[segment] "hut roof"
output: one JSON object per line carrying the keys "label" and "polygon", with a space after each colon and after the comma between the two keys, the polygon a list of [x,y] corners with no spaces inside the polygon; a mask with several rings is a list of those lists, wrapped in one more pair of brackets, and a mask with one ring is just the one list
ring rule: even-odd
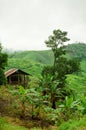
{"label": "hut roof", "polygon": [[7,77],[11,75],[16,72],[22,72],[20,73],[27,75],[31,75],[21,70],[16,68],[13,68],[11,69],[6,72],[5,73],[6,78]]}

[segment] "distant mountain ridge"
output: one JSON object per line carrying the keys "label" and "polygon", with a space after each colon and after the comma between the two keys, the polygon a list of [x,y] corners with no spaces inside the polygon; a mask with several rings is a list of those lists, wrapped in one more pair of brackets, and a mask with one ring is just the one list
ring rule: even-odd
{"label": "distant mountain ridge", "polygon": [[78,58],[82,60],[86,60],[86,44],[84,43],[78,43],[74,44],[70,44],[67,46],[67,50],[70,56],[70,57],[74,57]]}
{"label": "distant mountain ridge", "polygon": [[30,59],[32,61],[41,63],[45,64],[49,64],[52,63],[53,59],[52,61],[53,57],[53,54],[51,50],[45,50],[43,51],[22,51],[16,52],[12,54],[9,55],[9,58],[13,58],[18,59],[22,58],[23,59],[27,59],[25,60]]}
{"label": "distant mountain ridge", "polygon": [[[53,63],[53,52],[50,50],[46,50],[44,51],[23,51],[15,52],[11,54],[9,54],[8,63],[8,65],[6,69],[7,70],[11,68],[18,68],[23,70],[29,73],[30,73],[35,76],[40,76],[40,74],[44,66],[48,65],[52,65]],[[66,46],[68,47],[66,47],[69,57],[73,58],[74,57],[79,58],[81,60],[86,60],[86,44],[82,43],[78,43],[76,44],[70,44]]]}

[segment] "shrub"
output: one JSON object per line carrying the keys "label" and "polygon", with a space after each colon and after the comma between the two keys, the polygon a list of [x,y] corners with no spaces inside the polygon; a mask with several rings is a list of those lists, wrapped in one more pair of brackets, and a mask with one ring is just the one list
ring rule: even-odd
{"label": "shrub", "polygon": [[[58,130],[78,130],[83,127],[85,127],[86,127],[86,118],[85,117],[79,120],[70,120],[67,122],[63,122],[65,123],[61,124]],[[85,129],[86,129],[86,128],[85,128]]]}

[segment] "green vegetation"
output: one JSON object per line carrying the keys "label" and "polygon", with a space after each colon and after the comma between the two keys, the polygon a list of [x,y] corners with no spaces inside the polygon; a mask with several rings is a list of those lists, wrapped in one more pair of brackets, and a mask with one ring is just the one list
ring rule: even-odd
{"label": "green vegetation", "polygon": [[[53,33],[46,42],[45,42],[47,46],[51,48],[51,50],[43,51],[23,51],[11,53],[8,53],[8,65],[6,68],[6,63],[5,61],[5,66],[2,66],[7,70],[13,68],[18,68],[23,70],[32,75],[30,78],[28,85],[24,87],[22,86],[17,86],[17,87],[9,85],[3,86],[0,87],[0,127],[1,130],[12,130],[10,129],[19,130],[28,130],[26,129],[35,130],[85,130],[86,128],[86,44],[82,43],[70,44],[68,46],[64,46],[64,42],[68,41],[69,39],[67,37],[67,32],[66,32],[59,30],[54,30]],[[1,52],[0,57],[1,55],[6,53]]]}
{"label": "green vegetation", "polygon": [[[79,63],[77,59],[71,59],[71,60],[66,58],[66,52],[64,44],[65,41],[66,43],[69,39],[67,37],[67,32],[59,30],[54,30],[52,35],[50,36],[49,37],[47,41],[45,41],[46,45],[52,49],[54,57],[54,62],[52,66],[51,67],[51,68],[48,67],[44,68],[42,75],[43,75],[43,81],[45,78],[45,85],[46,86],[41,86],[44,88],[45,87],[46,91],[43,89],[43,92],[45,92],[45,95],[49,93],[50,94],[51,104],[52,108],[55,109],[56,109],[56,102],[59,102],[59,100],[63,100],[66,96],[70,96],[71,94],[70,88],[67,93],[66,88],[66,79],[68,74],[71,74],[75,72],[78,72],[79,68]],[[49,70],[48,71],[48,72],[45,71]],[[49,82],[48,80],[49,78]]]}
{"label": "green vegetation", "polygon": [[4,82],[5,84],[6,78],[5,80],[4,70],[7,64],[7,54],[2,52],[2,48],[0,43],[0,84],[1,86]]}
{"label": "green vegetation", "polygon": [[74,58],[75,56],[75,58],[79,58],[81,60],[86,60],[86,44],[84,43],[73,43],[75,44],[70,44],[67,46],[67,50],[70,55],[70,56]]}
{"label": "green vegetation", "polygon": [[25,130],[27,129],[22,126],[18,126],[7,122],[4,118],[0,118],[0,130]]}
{"label": "green vegetation", "polygon": [[[11,68],[19,68],[33,75],[33,76],[40,77],[41,75],[42,69],[45,67],[43,66],[52,65],[54,60],[53,57],[53,52],[50,50],[46,50],[48,51],[25,51],[10,53],[8,53],[8,67],[7,65],[6,70],[10,69]],[[67,57],[70,58],[77,58],[81,59],[82,56],[81,64],[84,65],[83,67],[85,72],[86,71],[85,66],[86,64],[84,63],[82,64],[82,59],[83,61],[84,62],[85,62],[85,58],[84,58],[86,56],[85,52],[86,54],[86,44],[80,43],[73,43],[75,44],[70,44],[66,47],[68,54],[67,52]],[[74,53],[74,54],[72,53],[73,51]],[[84,54],[84,57],[83,56]]]}
{"label": "green vegetation", "polygon": [[35,76],[40,77],[41,72],[44,65],[48,64],[52,64],[53,60],[53,56],[51,51],[24,51],[22,52],[14,52],[13,54],[9,54],[8,65],[9,66],[5,69],[7,70],[11,68],[19,68]]}
{"label": "green vegetation", "polygon": [[68,122],[64,122],[58,129],[59,130],[85,130],[86,128],[86,117],[83,117],[85,118],[81,118],[80,120],[69,120]]}

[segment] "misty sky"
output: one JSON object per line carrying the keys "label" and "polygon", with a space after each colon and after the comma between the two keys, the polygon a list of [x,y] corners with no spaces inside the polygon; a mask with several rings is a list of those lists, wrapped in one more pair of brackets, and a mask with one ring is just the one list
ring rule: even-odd
{"label": "misty sky", "polygon": [[85,42],[86,44],[86,0],[0,0],[0,43],[1,41],[3,47],[10,49],[19,50],[39,50],[46,49],[46,45],[45,45],[44,41],[47,40],[48,36],[51,35],[53,30],[56,29],[61,29],[62,31],[66,31],[68,32],[68,36],[71,40],[68,42],[70,43],[78,41],[81,42]]}

